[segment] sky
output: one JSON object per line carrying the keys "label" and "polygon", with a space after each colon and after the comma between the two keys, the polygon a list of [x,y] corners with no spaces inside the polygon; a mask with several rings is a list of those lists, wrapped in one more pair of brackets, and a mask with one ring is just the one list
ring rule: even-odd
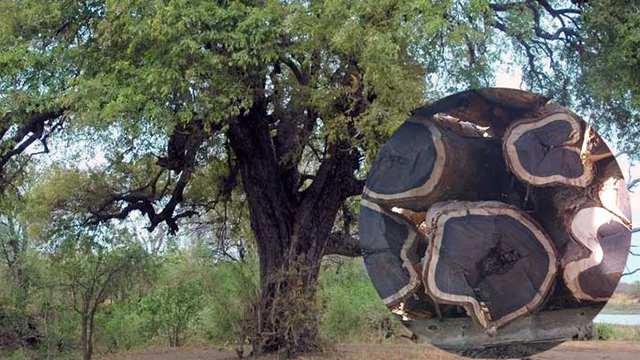
{"label": "sky", "polygon": [[[522,87],[522,74],[518,69],[511,70],[505,65],[498,69],[496,86],[501,87],[520,89],[527,90]],[[618,156],[618,162],[625,176],[625,180],[629,183],[629,171],[632,179],[640,178],[640,165],[630,166],[629,160],[626,155]],[[640,186],[636,186],[635,191],[630,193],[633,221],[634,227],[640,227]],[[625,272],[640,268],[640,256],[629,256],[627,263],[627,268]],[[640,271],[635,274],[623,277],[620,281],[631,283],[631,282],[640,281]],[[636,253],[640,253],[640,233],[635,233],[632,237],[632,245],[639,246],[635,250]],[[579,114],[579,109],[570,109]],[[613,144],[609,144],[612,149],[616,149]]]}

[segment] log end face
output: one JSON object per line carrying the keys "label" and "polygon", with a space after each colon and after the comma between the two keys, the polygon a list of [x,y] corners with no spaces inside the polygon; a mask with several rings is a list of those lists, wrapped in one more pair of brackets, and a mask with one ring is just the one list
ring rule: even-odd
{"label": "log end face", "polygon": [[593,181],[594,175],[593,162],[581,156],[581,141],[583,134],[584,121],[567,112],[560,111],[538,117],[522,119],[515,122],[508,128],[503,141],[503,150],[508,165],[511,171],[522,180],[532,185],[539,186],[564,185],[582,187],[586,187]]}
{"label": "log end face", "polygon": [[434,205],[426,220],[437,227],[430,240],[428,259],[423,274],[427,292],[438,301],[464,306],[475,321],[486,329],[500,327],[519,317],[530,313],[539,307],[550,292],[557,269],[557,255],[552,243],[534,222],[523,213],[505,204],[494,202],[454,202],[440,206]]}
{"label": "log end face", "polygon": [[406,121],[392,136],[380,151],[373,164],[364,189],[364,196],[377,203],[387,205],[420,210],[426,206],[426,198],[431,192],[438,181],[442,170],[444,151],[437,129],[426,122],[412,121]]}
{"label": "log end face", "polygon": [[588,207],[580,210],[573,219],[571,227],[571,234],[578,244],[589,250],[589,256],[587,257],[563,262],[564,271],[563,276],[565,283],[577,300],[601,301],[608,301],[617,286],[626,265],[631,238],[631,232],[628,226],[621,221],[616,215],[604,208],[598,207]]}
{"label": "log end face", "polygon": [[359,236],[361,245],[364,252],[364,261],[370,277],[376,289],[386,305],[390,307],[396,305],[415,292],[421,284],[419,275],[421,258],[418,254],[420,245],[424,249],[425,243],[424,236],[418,232],[415,226],[401,216],[363,199],[360,211],[360,232]]}

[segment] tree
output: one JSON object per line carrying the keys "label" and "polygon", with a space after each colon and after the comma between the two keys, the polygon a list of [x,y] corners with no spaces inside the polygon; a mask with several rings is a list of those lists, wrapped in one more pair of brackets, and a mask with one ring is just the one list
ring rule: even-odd
{"label": "tree", "polygon": [[[146,217],[151,231],[164,222],[171,233],[179,231],[179,220],[216,211],[230,201],[246,202],[260,259],[262,295],[255,335],[263,351],[283,350],[290,354],[315,349],[317,329],[313,307],[320,260],[324,255],[334,253],[356,256],[363,253],[351,235],[357,195],[362,191],[364,174],[378,148],[412,109],[443,94],[466,88],[490,85],[505,42],[510,42],[518,55],[514,58],[524,67],[527,87],[542,91],[568,105],[575,101],[597,116],[609,101],[593,89],[600,89],[603,82],[589,75],[601,58],[601,42],[594,32],[601,28],[613,37],[625,29],[597,21],[598,11],[605,11],[617,20],[637,14],[637,8],[621,0],[569,3],[563,0],[489,1],[485,0],[409,1],[289,1],[265,0],[194,1],[183,0],[59,1],[32,0],[25,3],[2,0],[1,58],[5,60],[1,85],[11,94],[20,94],[24,84],[46,93],[16,103],[7,95],[1,98],[4,113],[21,103],[27,114],[64,114],[67,139],[92,141],[107,161],[88,170],[66,169],[79,175],[69,201],[59,198],[57,207],[85,214],[76,226],[93,226],[139,213]],[[608,113],[636,114],[637,108],[624,92],[611,94],[621,104]],[[633,49],[629,42],[612,42],[616,49]],[[627,116],[616,124],[636,124]],[[616,10],[605,9],[609,2]]]}
{"label": "tree", "polygon": [[[150,314],[160,334],[166,338],[171,347],[181,347],[188,336],[189,325],[203,308],[203,280],[202,267],[189,268],[189,263],[185,256],[178,255],[169,255],[164,266],[167,270],[165,277],[164,285],[155,291],[153,295],[143,298],[141,304],[142,310]],[[227,294],[219,294],[224,297]]]}
{"label": "tree", "polygon": [[125,241],[110,241],[109,245],[99,244],[95,238],[80,235],[76,238],[67,239],[58,252],[54,256],[54,266],[59,273],[59,286],[67,291],[70,296],[71,307],[81,318],[81,345],[84,360],[92,359],[95,328],[95,316],[101,306],[123,286],[130,279],[149,267],[147,254],[141,248]]}
{"label": "tree", "polygon": [[29,283],[28,274],[25,273],[25,259],[27,250],[29,243],[24,226],[12,215],[0,217],[0,255],[2,262],[6,265],[10,272],[14,282],[20,287],[23,293],[22,296],[27,297],[29,289]]}

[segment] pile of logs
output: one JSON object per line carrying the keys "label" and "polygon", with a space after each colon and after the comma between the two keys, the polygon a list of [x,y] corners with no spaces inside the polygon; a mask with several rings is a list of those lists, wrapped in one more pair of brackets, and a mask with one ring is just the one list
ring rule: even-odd
{"label": "pile of logs", "polygon": [[368,272],[384,303],[405,322],[420,319],[470,318],[485,334],[495,336],[514,321],[540,312],[600,306],[611,296],[625,267],[631,236],[631,217],[629,199],[623,176],[610,150],[599,136],[576,114],[542,96],[522,91],[506,89],[483,89],[457,94],[415,111],[382,148],[372,167],[361,202],[360,239]]}

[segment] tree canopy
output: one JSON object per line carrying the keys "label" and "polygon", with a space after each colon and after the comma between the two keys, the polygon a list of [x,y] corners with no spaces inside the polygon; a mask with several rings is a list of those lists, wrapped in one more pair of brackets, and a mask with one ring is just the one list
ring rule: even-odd
{"label": "tree canopy", "polygon": [[[0,191],[25,193],[18,187],[32,158],[43,159],[38,169],[46,169],[31,192],[29,212],[37,219],[35,230],[44,234],[72,228],[90,228],[140,215],[151,232],[160,226],[175,234],[187,219],[211,221],[225,239],[229,230],[255,241],[260,259],[264,295],[284,286],[268,277],[279,271],[290,272],[304,257],[313,269],[301,275],[316,282],[318,261],[326,254],[361,255],[353,240],[355,201],[374,155],[399,124],[417,107],[456,91],[493,85],[502,61],[522,70],[524,87],[545,94],[591,119],[592,124],[619,142],[619,148],[637,157],[640,149],[633,141],[640,132],[639,5],[631,0],[357,0],[145,0],[0,0]],[[252,235],[237,219],[248,214]],[[265,296],[264,308],[275,304]],[[298,254],[286,260],[284,254]]]}

